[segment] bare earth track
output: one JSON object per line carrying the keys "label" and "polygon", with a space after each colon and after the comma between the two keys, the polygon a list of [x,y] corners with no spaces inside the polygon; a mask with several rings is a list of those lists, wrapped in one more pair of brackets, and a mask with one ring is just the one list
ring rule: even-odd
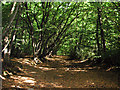
{"label": "bare earth track", "polygon": [[55,56],[51,58],[46,57],[47,61],[47,62],[36,65],[35,64],[30,58],[21,58],[17,59],[17,58],[12,59],[12,61],[21,63],[23,67],[24,68],[20,68],[18,64],[18,66],[22,73],[17,73],[17,75],[12,75],[8,78],[5,78],[5,80],[3,80],[3,89],[6,88],[12,88],[10,87],[17,88],[32,88],[36,89],[43,88],[119,88],[120,81],[119,83],[118,81],[118,77],[119,73],[116,71],[112,72],[114,71],[104,69],[104,66],[93,66],[95,67],[90,66],[88,61],[81,62],[81,61],[70,60],[69,61],[67,56]]}

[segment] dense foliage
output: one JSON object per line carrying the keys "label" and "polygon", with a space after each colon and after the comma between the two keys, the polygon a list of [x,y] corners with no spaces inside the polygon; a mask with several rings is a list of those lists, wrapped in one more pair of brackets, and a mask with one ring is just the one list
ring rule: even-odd
{"label": "dense foliage", "polygon": [[6,54],[13,56],[19,57],[27,55],[33,55],[33,57],[39,56],[37,57],[42,58],[48,55],[69,55],[73,59],[77,59],[82,60],[88,58],[95,57],[93,58],[98,58],[102,57],[103,60],[108,60],[106,61],[114,62],[114,61],[120,64],[119,58],[120,58],[119,54],[120,48],[120,2],[106,2],[102,3],[96,2],[94,3],[76,2],[31,2],[27,3],[27,2],[22,3],[10,2],[4,2],[2,5],[2,13],[3,37],[2,41],[3,43],[3,47],[2,51],[5,57]]}

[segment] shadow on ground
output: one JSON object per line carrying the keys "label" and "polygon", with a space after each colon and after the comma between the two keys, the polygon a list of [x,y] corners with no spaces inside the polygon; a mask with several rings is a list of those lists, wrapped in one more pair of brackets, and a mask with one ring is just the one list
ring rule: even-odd
{"label": "shadow on ground", "polygon": [[44,63],[43,63],[36,65],[32,59],[28,57],[24,58],[18,58],[20,59],[15,58],[11,59],[13,61],[17,63],[22,64],[22,68],[18,67],[21,72],[16,75],[10,75],[10,77],[8,78],[4,78],[3,81],[3,88],[32,88],[36,89],[43,88],[119,88],[119,81],[118,83],[119,72],[114,72],[110,70],[102,68],[104,66],[89,66],[90,62],[91,61],[86,60],[84,61],[68,60],[69,57],[63,56],[55,56],[51,58],[46,57],[47,61]]}

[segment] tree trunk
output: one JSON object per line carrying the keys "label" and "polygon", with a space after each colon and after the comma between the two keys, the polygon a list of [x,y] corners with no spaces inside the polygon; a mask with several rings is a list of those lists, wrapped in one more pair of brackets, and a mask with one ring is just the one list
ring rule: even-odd
{"label": "tree trunk", "polygon": [[9,29],[9,28],[11,25],[16,16],[16,14],[17,14],[20,3],[19,3],[16,8],[15,13],[11,19],[9,24],[5,29],[3,32],[2,36],[3,38],[6,34],[7,31],[8,33]]}
{"label": "tree trunk", "polygon": [[5,45],[4,43],[5,46],[3,50],[4,51],[3,62],[3,68],[4,68],[10,65],[10,54],[8,48],[9,42],[11,41],[8,40],[8,36],[6,36],[4,40]]}
{"label": "tree trunk", "polygon": [[102,26],[102,21],[101,14],[101,10],[102,9],[98,8],[98,18],[100,27],[101,33],[101,42],[103,50],[101,51],[105,52],[106,50],[105,41],[104,32]]}
{"label": "tree trunk", "polygon": [[[28,10],[26,13],[27,14],[27,18],[29,23],[30,33],[32,40],[32,46],[33,54],[33,58],[35,58],[35,54],[34,41],[34,35],[33,37],[34,33],[33,34],[34,29],[33,24],[29,16]],[[27,3],[26,2],[25,5],[27,11],[28,9]]]}
{"label": "tree trunk", "polygon": [[[98,33],[99,29],[98,31],[99,27],[98,29],[98,22],[99,24],[98,20],[99,16],[97,19],[96,32],[96,37],[97,45],[98,49],[97,47],[98,51],[98,55],[100,55],[100,46]],[[98,15],[99,15],[99,14],[98,13]]]}

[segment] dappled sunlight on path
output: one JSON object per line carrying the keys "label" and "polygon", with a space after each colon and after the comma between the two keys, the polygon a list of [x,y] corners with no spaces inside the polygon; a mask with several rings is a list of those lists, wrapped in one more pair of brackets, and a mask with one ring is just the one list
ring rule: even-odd
{"label": "dappled sunlight on path", "polygon": [[[19,69],[23,72],[21,73],[17,73],[17,75],[11,75],[10,78],[5,79],[7,80],[3,80],[3,87],[6,88],[14,87],[21,88],[35,88],[37,89],[45,87],[48,88],[104,88],[102,87],[111,88],[118,88],[118,74],[111,72],[107,72],[99,67],[96,66],[92,67],[91,67],[85,63],[83,63],[88,61],[86,59],[84,62],[80,61],[72,60],[68,60],[69,57],[61,56],[55,56],[51,58],[46,57],[47,61],[47,62],[36,65],[35,65],[33,60],[29,58],[12,59],[12,61],[15,61],[21,63],[23,66],[24,67]],[[77,63],[79,66],[80,67],[75,67],[74,64],[76,65]],[[81,66],[82,65],[84,66]]]}

